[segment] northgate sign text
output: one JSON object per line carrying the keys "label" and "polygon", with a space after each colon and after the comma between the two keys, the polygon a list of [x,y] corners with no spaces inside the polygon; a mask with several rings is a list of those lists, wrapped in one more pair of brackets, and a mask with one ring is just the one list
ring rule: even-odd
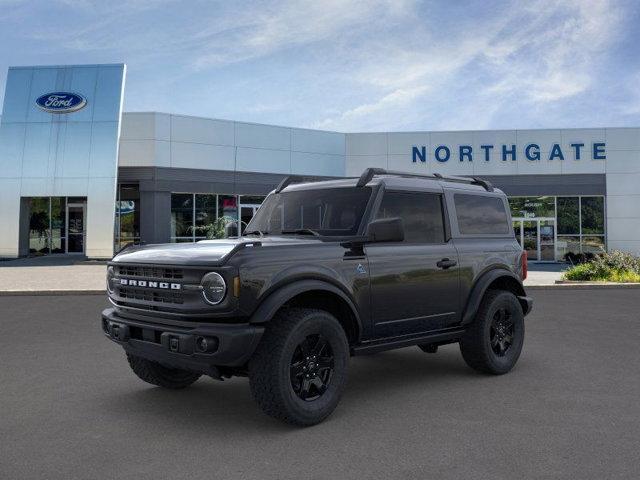
{"label": "northgate sign text", "polygon": [[[606,160],[606,143],[598,142],[586,147],[584,143],[570,143],[569,152],[564,152],[560,144],[554,143],[549,150],[549,154],[544,156],[549,160],[565,160],[566,154],[575,160],[580,160],[588,156],[593,160]],[[518,161],[518,155],[522,154],[527,161],[538,161],[542,158],[540,146],[534,142],[525,146],[520,153],[515,145],[502,145],[496,151],[501,153],[501,161]],[[456,150],[444,145],[440,145],[433,150],[433,158],[440,163],[448,162],[455,153],[460,162],[473,161],[474,157],[473,147],[469,145],[460,145]],[[412,146],[412,163],[427,162],[427,146]],[[489,161],[495,145],[480,145],[481,152],[475,152],[482,160]]]}

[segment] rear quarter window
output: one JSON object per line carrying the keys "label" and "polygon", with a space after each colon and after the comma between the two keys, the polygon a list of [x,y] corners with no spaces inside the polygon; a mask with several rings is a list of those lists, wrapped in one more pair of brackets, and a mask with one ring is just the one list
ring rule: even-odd
{"label": "rear quarter window", "polygon": [[454,201],[459,230],[462,235],[474,235],[481,234],[500,235],[508,234],[510,231],[505,203],[501,197],[465,194],[454,194]]}

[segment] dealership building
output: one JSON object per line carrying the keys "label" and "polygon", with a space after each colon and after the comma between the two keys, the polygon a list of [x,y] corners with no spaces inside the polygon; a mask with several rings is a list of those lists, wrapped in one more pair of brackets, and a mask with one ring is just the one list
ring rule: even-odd
{"label": "dealership building", "polygon": [[378,167],[409,173],[475,176],[489,180],[509,195],[515,233],[532,261],[561,261],[565,254],[617,249],[640,254],[640,128],[553,129],[433,132],[429,131],[359,133],[333,132],[164,113],[122,111],[126,67],[121,64],[102,65],[13,67],[8,71],[0,128],[0,257],[9,258],[32,255],[77,254],[93,258],[108,258],[125,243],[193,242],[205,237],[207,227],[223,216],[230,233],[243,229],[267,194],[288,174],[317,179],[360,175],[366,167]]}

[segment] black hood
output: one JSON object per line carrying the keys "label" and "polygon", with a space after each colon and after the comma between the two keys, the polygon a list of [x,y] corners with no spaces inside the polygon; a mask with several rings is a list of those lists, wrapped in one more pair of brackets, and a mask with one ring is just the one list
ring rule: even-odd
{"label": "black hood", "polygon": [[216,240],[205,240],[194,243],[181,243],[159,244],[129,247],[115,256],[113,262],[123,263],[169,265],[197,265],[201,264],[214,265],[222,265],[239,250],[245,248],[266,248],[270,246],[321,243],[319,239],[313,237],[289,236],[269,236],[261,238],[251,237],[232,238]]}

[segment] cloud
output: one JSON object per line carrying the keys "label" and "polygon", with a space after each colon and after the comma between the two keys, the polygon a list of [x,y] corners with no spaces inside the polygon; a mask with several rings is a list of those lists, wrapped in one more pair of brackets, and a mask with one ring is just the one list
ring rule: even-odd
{"label": "cloud", "polygon": [[[433,0],[239,0],[235,1],[121,0],[57,0],[68,14],[55,23],[40,21],[57,9],[49,3],[21,2],[19,8],[4,10],[31,12],[32,27],[12,30],[15,43],[31,45],[44,58],[64,61],[114,59],[126,60],[130,69],[127,108],[164,109],[209,116],[224,112],[231,118],[350,131],[377,130],[510,127],[518,122],[535,125],[561,117],[559,108],[580,99],[589,100],[604,89],[612,48],[620,38],[629,38],[630,4],[625,0],[534,0],[512,4],[499,0],[452,2]],[[0,21],[0,29],[6,37],[12,26]],[[157,95],[171,90],[172,96]],[[637,60],[627,68],[638,68]],[[613,101],[616,109],[624,106]]]}
{"label": "cloud", "polygon": [[529,101],[538,103],[551,102],[576,95],[588,89],[592,80],[591,75],[593,57],[609,45],[615,36],[616,26],[621,21],[621,13],[608,0],[580,1],[559,2],[539,1],[526,17],[527,24],[490,45],[485,55],[493,63],[493,67],[501,80],[488,88],[488,92],[501,95],[523,94]]}
{"label": "cloud", "polygon": [[[368,85],[376,98],[315,123],[330,128],[348,130],[376,126],[369,117],[373,110],[386,112],[385,118],[394,118],[407,108],[407,97],[401,92],[418,92],[410,98],[426,104],[425,113],[430,113],[429,103],[441,108],[440,98],[448,98],[451,104],[459,104],[455,85],[468,85],[475,93],[475,98],[469,99],[479,112],[498,111],[497,105],[516,101],[523,106],[528,103],[538,108],[547,103],[560,101],[586,92],[592,85],[596,72],[594,59],[603,53],[615,39],[623,15],[620,6],[609,0],[573,1],[540,0],[503,9],[496,18],[470,18],[456,26],[461,33],[432,45],[426,43],[409,49],[410,42],[388,46],[380,61],[372,60],[357,73],[359,81]],[[469,126],[467,113],[462,113],[463,128],[488,128],[492,118],[478,114],[478,122]],[[448,118],[434,126],[456,124],[456,110],[469,111],[468,103],[447,113]],[[432,39],[438,26],[431,22],[418,34]],[[382,128],[385,120],[377,122]]]}
{"label": "cloud", "polygon": [[420,86],[411,88],[402,88],[395,90],[372,103],[361,104],[354,108],[341,113],[337,118],[330,118],[316,122],[312,126],[313,128],[326,129],[335,129],[337,125],[346,125],[365,117],[379,116],[390,110],[408,106],[413,101],[425,93],[428,88],[427,86]]}
{"label": "cloud", "polygon": [[236,12],[232,21],[223,21],[221,25],[216,25],[198,32],[195,37],[204,48],[205,52],[198,54],[194,60],[194,65],[199,68],[203,68],[244,61],[269,55],[280,50],[324,41],[333,42],[336,36],[348,34],[350,30],[356,30],[368,26],[380,18],[381,13],[393,17],[400,15],[408,8],[409,2],[389,0],[325,0],[321,2],[310,0],[298,1],[287,1],[273,2],[257,13],[254,9],[244,12]]}

